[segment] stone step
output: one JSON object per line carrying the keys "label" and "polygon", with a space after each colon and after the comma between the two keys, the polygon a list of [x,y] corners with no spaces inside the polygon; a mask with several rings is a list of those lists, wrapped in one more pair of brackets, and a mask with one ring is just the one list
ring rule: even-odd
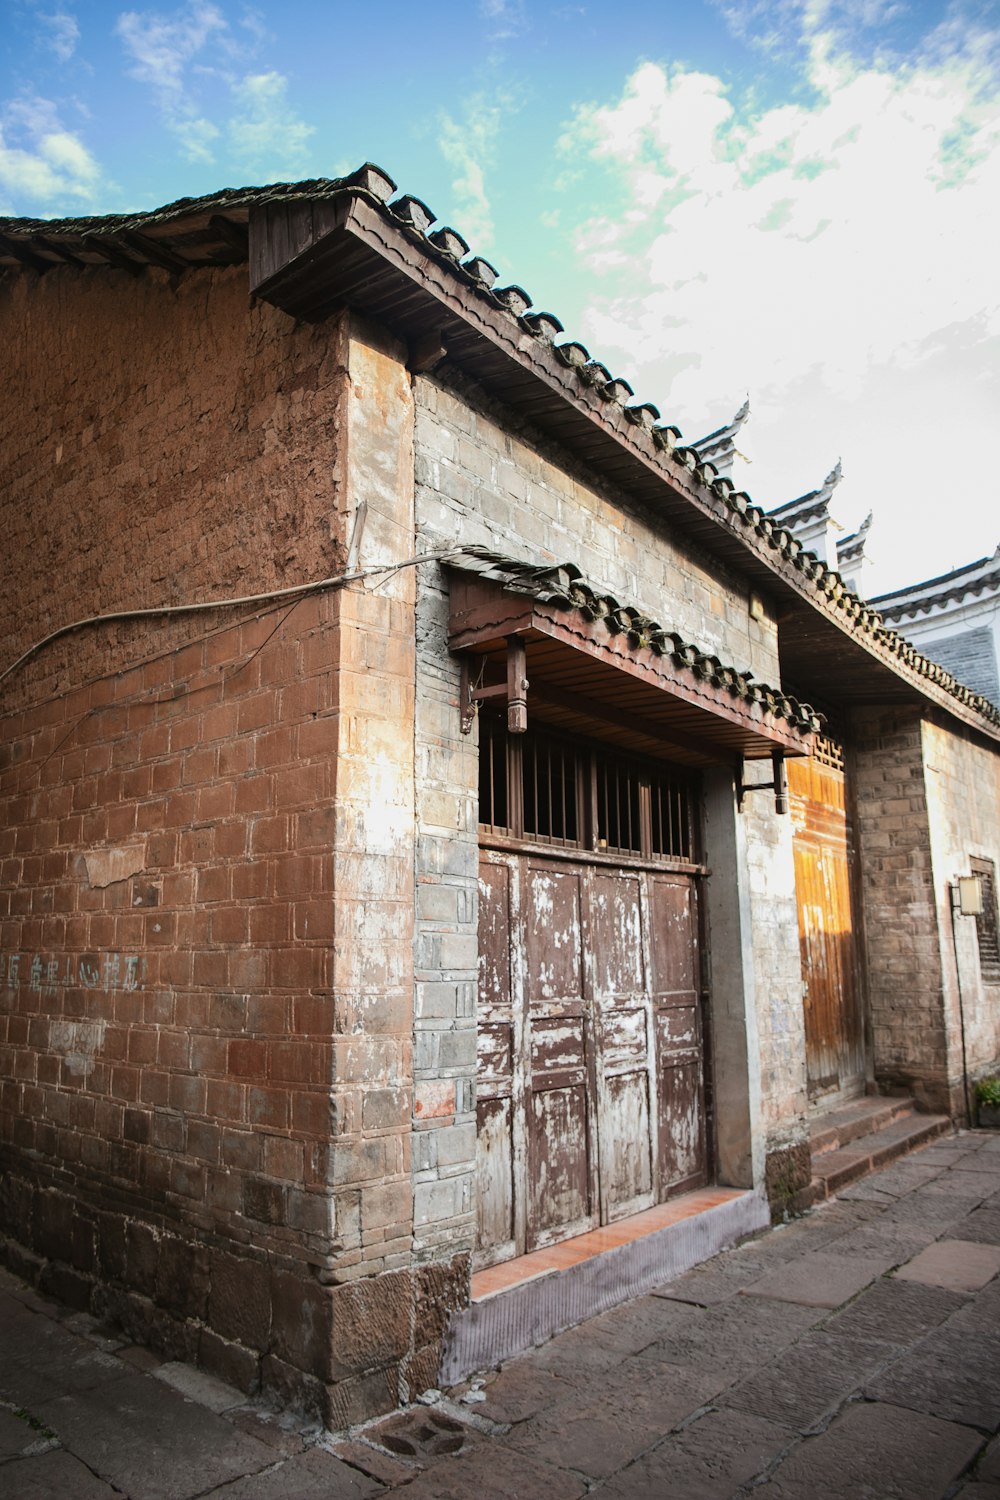
{"label": "stone step", "polygon": [[850,1184],[927,1143],[950,1129],[948,1116],[927,1114],[907,1113],[896,1117],[879,1129],[853,1139],[849,1144],[822,1151],[813,1161],[809,1197],[813,1203],[830,1197]]}
{"label": "stone step", "polygon": [[867,1096],[830,1110],[815,1119],[810,1128],[810,1148],[814,1159],[820,1154],[846,1146],[861,1137],[874,1133],[902,1117],[911,1116],[915,1113],[914,1101],[908,1094],[886,1096]]}

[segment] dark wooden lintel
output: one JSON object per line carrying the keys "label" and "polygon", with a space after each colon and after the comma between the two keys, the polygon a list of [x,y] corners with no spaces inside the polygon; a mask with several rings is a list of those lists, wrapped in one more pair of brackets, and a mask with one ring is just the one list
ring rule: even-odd
{"label": "dark wooden lintel", "polygon": [[144,266],[124,253],[107,240],[93,235],[83,236],[81,244],[83,249],[101,257],[114,267],[134,276],[143,274]]}
{"label": "dark wooden lintel", "polygon": [[169,249],[150,238],[134,231],[120,230],[116,236],[128,248],[134,251],[152,264],[171,272],[181,272],[189,269],[188,263]]}
{"label": "dark wooden lintel", "polygon": [[249,235],[246,226],[238,224],[222,215],[213,215],[209,221],[209,229],[222,240],[243,259],[248,257]]}
{"label": "dark wooden lintel", "polygon": [[52,263],[39,256],[25,243],[9,236],[0,236],[0,253],[5,253],[10,255],[21,264],[30,269],[42,274],[52,268]]}

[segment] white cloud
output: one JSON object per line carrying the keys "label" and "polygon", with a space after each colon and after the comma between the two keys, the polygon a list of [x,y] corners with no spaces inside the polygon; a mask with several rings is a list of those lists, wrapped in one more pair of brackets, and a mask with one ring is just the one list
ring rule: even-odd
{"label": "white cloud", "polygon": [[495,162],[498,142],[505,117],[516,107],[516,98],[510,90],[479,92],[465,101],[462,118],[458,119],[444,111],[440,116],[439,149],[456,174],[452,181],[462,232],[476,250],[488,250],[494,239],[494,220],[487,187],[487,174]]}
{"label": "white cloud", "polygon": [[[991,233],[1000,196],[1000,86],[983,61],[991,52],[983,35],[962,50],[951,35],[907,65],[858,64],[826,30],[833,6],[816,0],[803,24],[810,51],[804,78],[811,100],[751,109],[713,76],[646,63],[637,68],[614,103],[581,108],[566,135],[564,148],[607,166],[619,197],[613,209],[588,215],[578,234],[577,252],[603,283],[586,310],[582,332],[600,358],[619,354],[623,374],[642,383],[641,395],[668,404],[690,438],[727,419],[749,389],[754,420],[743,445],[756,450],[754,493],[763,503],[776,504],[817,483],[839,452],[851,477],[843,502],[885,523],[904,486],[912,506],[915,484],[926,483],[928,507],[940,497],[928,465],[915,456],[920,438],[946,421],[975,433],[999,400],[1000,301]],[[970,538],[970,554],[988,542]]]}
{"label": "white cloud", "polygon": [[130,75],[151,88],[156,107],[187,159],[209,163],[223,152],[234,168],[273,177],[296,171],[307,153],[307,142],[315,129],[299,117],[287,99],[287,79],[275,70],[244,71],[248,59],[269,40],[260,19],[249,11],[240,18],[238,36],[219,7],[210,0],[189,0],[184,7],[168,15],[151,12],[129,12],[119,17],[116,29],[131,59]]}
{"label": "white cloud", "polygon": [[527,20],[524,0],[480,0],[479,8],[481,15],[488,24],[490,40],[495,42],[508,41],[519,37],[527,28]]}
{"label": "white cloud", "polygon": [[81,204],[94,203],[102,183],[102,175],[97,162],[75,134],[65,128],[53,102],[37,97],[27,97],[7,103],[0,112],[0,195],[10,194],[13,201],[30,205],[40,214],[57,212],[65,205],[73,204],[73,212],[79,212]]}
{"label": "white cloud", "polygon": [[67,11],[59,9],[50,14],[39,12],[38,19],[44,29],[44,42],[54,53],[60,62],[68,62],[73,56],[80,37],[79,26],[74,16]]}
{"label": "white cloud", "polygon": [[115,28],[133,62],[129,70],[131,77],[150,86],[166,126],[177,139],[185,156],[192,161],[211,162],[214,158],[213,146],[220,133],[218,128],[200,109],[189,91],[188,74],[190,66],[210,41],[227,33],[227,23],[219,8],[205,0],[190,0],[186,7],[170,16],[149,12],[126,12],[120,16]]}
{"label": "white cloud", "polygon": [[287,80],[277,72],[248,75],[234,85],[233,91],[239,110],[229,121],[228,131],[233,159],[253,170],[263,170],[266,175],[278,175],[296,168],[305,156],[308,139],[315,129],[297,116],[287,100]]}
{"label": "white cloud", "polygon": [[163,96],[178,98],[183,96],[185,70],[210,38],[225,31],[228,25],[218,7],[204,0],[189,0],[189,5],[169,17],[150,12],[125,12],[119,18],[115,29],[133,60],[130,75],[149,84]]}

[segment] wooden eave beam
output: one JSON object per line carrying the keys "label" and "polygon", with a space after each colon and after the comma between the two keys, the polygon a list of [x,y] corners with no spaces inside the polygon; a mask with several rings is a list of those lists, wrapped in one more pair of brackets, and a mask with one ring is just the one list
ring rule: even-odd
{"label": "wooden eave beam", "polygon": [[46,260],[30,248],[29,244],[14,237],[4,235],[0,235],[0,253],[8,254],[20,264],[42,275],[52,268],[53,263]]}
{"label": "wooden eave beam", "polygon": [[236,223],[222,214],[215,214],[209,220],[209,229],[231,249],[235,252],[240,260],[244,260],[248,257],[249,236],[247,227]]}
{"label": "wooden eave beam", "polygon": [[145,235],[130,230],[120,230],[116,236],[127,248],[153,265],[172,273],[183,272],[190,269],[189,263],[158,242]]}
{"label": "wooden eave beam", "polygon": [[90,253],[99,256],[115,268],[125,271],[135,277],[142,275],[145,267],[130,256],[124,253],[108,239],[93,235],[85,235],[81,242],[81,248]]}
{"label": "wooden eave beam", "polygon": [[[815,736],[764,718],[764,713],[741,709],[728,693],[703,684],[687,667],[670,671],[671,657],[658,655],[647,647],[629,647],[624,631],[613,634],[600,624],[589,630],[575,614],[530,598],[475,584],[459,596],[469,603],[452,618],[448,643],[451,651],[481,654],[502,650],[511,639],[520,635],[528,642],[537,635],[589,658],[601,667],[618,671],[648,692],[660,693],[706,716],[704,735],[680,731],[690,748],[709,755],[717,764],[759,746],[759,753],[768,755],[776,744],[796,755],[810,752]],[[740,746],[722,744],[709,733],[712,720],[724,722],[731,737],[733,730],[745,740]],[[529,655],[527,674],[531,684],[533,668]],[[667,735],[678,733],[667,724],[662,732]],[[533,688],[528,689],[529,714]]]}

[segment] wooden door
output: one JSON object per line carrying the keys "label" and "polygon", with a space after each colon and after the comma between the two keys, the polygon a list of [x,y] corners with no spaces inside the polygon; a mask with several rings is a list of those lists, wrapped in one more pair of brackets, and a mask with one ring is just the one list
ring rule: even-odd
{"label": "wooden door", "polygon": [[682,876],[650,875],[649,883],[652,988],[657,1038],[658,1077],[659,1195],[661,1200],[670,1193],[695,1189],[707,1182],[707,1159],[705,1133],[705,1080],[696,884]]}
{"label": "wooden door", "polygon": [[600,1214],[603,1223],[653,1205],[655,1145],[651,1124],[655,1118],[655,1076],[652,1023],[642,894],[643,876],[638,872],[599,868],[588,872],[588,952],[591,1001],[594,1013]]}
{"label": "wooden door", "polygon": [[832,1102],[862,1091],[865,1081],[864,1027],[851,895],[853,839],[846,807],[844,773],[840,767],[814,759],[787,762],[804,994],[804,1010],[808,1085],[811,1099]]}
{"label": "wooden door", "polygon": [[481,857],[480,916],[479,1062],[477,1083],[479,1207],[477,1264],[494,1263],[636,1212],[707,1177],[694,883],[691,878],[588,861],[484,850]]}

